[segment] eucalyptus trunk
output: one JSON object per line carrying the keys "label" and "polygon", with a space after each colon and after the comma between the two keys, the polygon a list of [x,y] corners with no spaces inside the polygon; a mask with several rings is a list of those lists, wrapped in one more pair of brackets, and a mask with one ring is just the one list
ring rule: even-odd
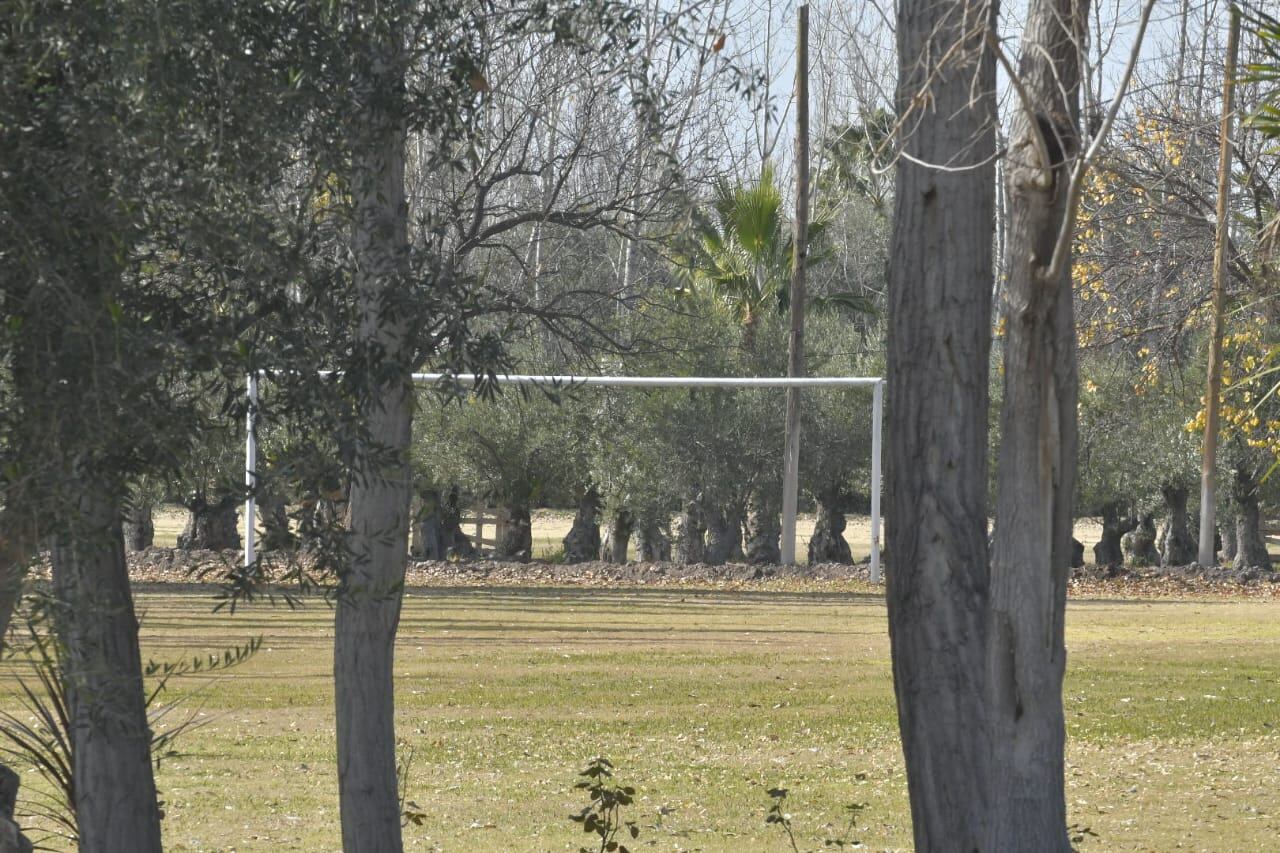
{"label": "eucalyptus trunk", "polygon": [[1030,0],[1018,72],[1026,102],[1016,111],[1010,135],[1006,185],[1009,209],[1005,319],[1007,323],[1003,352],[1004,394],[997,472],[996,525],[992,552],[987,659],[991,797],[984,850],[1068,851],[1064,779],[1065,722],[1061,695],[1066,659],[1064,624],[1067,582],[1072,555],[1073,506],[1076,478],[1078,383],[1070,254],[1071,205],[1070,176],[1081,148],[1079,134],[1080,53],[1085,47],[1087,0]]}
{"label": "eucalyptus trunk", "polygon": [[81,853],[161,850],[160,814],[156,794],[136,616],[133,608],[118,503],[97,483],[83,482],[71,527],[55,534],[52,552],[53,584],[58,605],[55,628],[65,651],[62,674],[66,681],[69,707],[75,808]]}
{"label": "eucalyptus trunk", "polygon": [[894,679],[916,850],[988,850],[983,834],[989,805],[985,678],[986,599],[988,586],[986,528],[988,377],[993,269],[996,102],[995,62],[984,40],[995,28],[996,8],[983,0],[900,0],[897,31],[899,70],[896,113],[905,119],[901,145],[907,156],[898,161],[889,283],[887,436],[887,552],[893,557],[887,593]]}
{"label": "eucalyptus trunk", "polygon": [[354,281],[358,314],[356,350],[366,354],[359,408],[362,429],[357,443],[349,506],[349,560],[342,570],[336,608],[334,664],[339,794],[344,853],[381,853],[403,849],[395,747],[393,663],[407,559],[412,480],[408,458],[412,421],[411,341],[404,294],[408,273],[407,211],[404,180],[406,135],[401,99],[405,78],[405,59],[398,19],[371,15],[359,44],[353,88],[357,103],[350,127]]}

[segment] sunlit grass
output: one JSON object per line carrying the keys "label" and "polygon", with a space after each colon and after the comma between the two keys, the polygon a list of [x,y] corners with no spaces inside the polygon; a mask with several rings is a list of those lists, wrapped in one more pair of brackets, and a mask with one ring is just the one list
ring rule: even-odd
{"label": "sunlit grass", "polygon": [[[397,659],[400,734],[413,752],[408,794],[429,815],[425,827],[405,830],[410,849],[574,851],[584,836],[566,817],[583,805],[572,787],[577,769],[596,753],[613,758],[620,778],[640,790],[633,815],[655,850],[781,850],[780,837],[764,821],[770,786],[788,787],[794,826],[810,850],[838,831],[842,804],[866,801],[864,841],[874,849],[910,846],[909,818],[896,725],[883,602],[874,596],[826,593],[740,593],[658,590],[416,590],[406,602]],[[1280,834],[1280,670],[1278,605],[1264,602],[1083,602],[1069,606],[1069,671],[1065,693],[1070,736],[1068,777],[1071,819],[1099,833],[1084,848],[1263,850]],[[331,679],[332,614],[318,601],[298,612],[256,607],[212,615],[209,596],[151,591],[140,595],[146,657],[168,659],[264,635],[264,651],[221,679],[186,678],[176,688],[191,692],[211,721],[182,742],[184,754],[163,763],[160,775],[168,850],[338,850]]]}

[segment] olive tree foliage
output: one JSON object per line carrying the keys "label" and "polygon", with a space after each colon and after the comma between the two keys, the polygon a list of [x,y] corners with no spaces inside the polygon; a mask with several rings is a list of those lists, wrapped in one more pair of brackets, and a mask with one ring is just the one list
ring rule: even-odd
{"label": "olive tree foliage", "polygon": [[[229,410],[249,352],[242,338],[258,317],[254,298],[287,279],[293,236],[264,214],[264,176],[279,174],[289,157],[287,129],[298,120],[280,96],[289,88],[290,49],[263,8],[140,2],[124,3],[6,3],[0,15],[0,217],[3,321],[0,325],[0,539],[6,543],[4,621],[7,625],[17,574],[39,541],[49,543],[53,567],[54,624],[66,652],[77,811],[83,850],[159,850],[160,833],[135,620],[124,558],[121,516],[145,478],[165,479],[184,465],[196,434],[217,427],[209,408]],[[263,100],[235,98],[227,81],[262,92]]]}

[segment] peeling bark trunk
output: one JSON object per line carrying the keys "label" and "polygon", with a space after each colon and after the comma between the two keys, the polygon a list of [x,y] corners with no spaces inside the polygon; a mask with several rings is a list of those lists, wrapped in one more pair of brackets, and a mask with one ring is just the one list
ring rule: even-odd
{"label": "peeling bark trunk", "polygon": [[601,560],[612,563],[626,563],[628,559],[628,549],[634,525],[634,519],[630,512],[624,508],[615,511],[609,523],[605,539],[601,548]]}
{"label": "peeling bark trunk", "polygon": [[810,565],[824,562],[849,564],[853,562],[851,550],[843,535],[846,527],[845,513],[837,501],[829,500],[819,501],[814,532],[808,544],[808,561]]}
{"label": "peeling bark trunk", "polygon": [[1167,512],[1160,549],[1161,566],[1184,566],[1194,562],[1197,556],[1198,542],[1190,533],[1187,507],[1189,491],[1185,486],[1165,484],[1161,489]]}
{"label": "peeling bark trunk", "polygon": [[743,560],[741,508],[735,503],[710,511],[707,515],[707,545],[704,553],[705,563],[715,565]]}
{"label": "peeling bark trunk", "polygon": [[238,500],[233,496],[224,496],[214,503],[209,503],[204,495],[197,495],[187,505],[189,515],[183,530],[177,538],[177,548],[181,550],[231,550],[240,548],[241,542],[238,526]]}
{"label": "peeling bark trunk", "polygon": [[707,512],[703,504],[703,495],[699,492],[685,501],[681,512],[677,520],[677,527],[675,539],[675,558],[678,563],[687,564],[704,563],[706,559]]}
{"label": "peeling bark trunk", "polygon": [[127,506],[123,513],[122,524],[125,549],[127,553],[137,553],[153,546],[155,531],[153,517],[153,508],[149,502],[136,501]]}
{"label": "peeling bark trunk", "polygon": [[359,415],[366,430],[356,448],[349,506],[349,562],[343,567],[336,607],[334,657],[338,775],[343,848],[346,853],[398,851],[403,849],[395,747],[393,663],[407,561],[412,479],[408,458],[411,434],[412,396],[409,308],[404,302],[408,254],[403,93],[406,61],[398,17],[391,13],[362,32],[353,90],[358,102],[351,124],[354,283],[358,308],[357,350],[369,353],[363,384],[367,397],[359,401]]}
{"label": "peeling bark trunk", "polygon": [[[1067,580],[1072,556],[1073,503],[1076,480],[1078,376],[1069,244],[1059,248],[1060,235],[1071,223],[1070,173],[1080,152],[1079,128],[1080,56],[1087,25],[1088,0],[1030,0],[1018,69],[1027,103],[1015,113],[1010,136],[1006,188],[1009,205],[1006,298],[1007,328],[1003,350],[1004,393],[997,475],[996,529],[991,559],[987,662],[988,725],[991,737],[990,808],[982,850],[1069,851],[1064,788],[1065,722],[1061,696],[1066,659],[1064,628]],[[1051,263],[1063,247],[1068,251],[1056,269]]]}
{"label": "peeling bark trunk", "polygon": [[565,563],[580,563],[593,561],[599,558],[601,550],[601,540],[599,520],[601,508],[599,495],[595,487],[590,485],[580,500],[570,531],[563,540]]}
{"label": "peeling bark trunk", "polygon": [[523,504],[509,504],[501,509],[504,519],[502,534],[498,539],[494,552],[494,559],[527,562],[532,559],[531,515],[528,506]]}
{"label": "peeling bark trunk", "polygon": [[118,504],[93,483],[83,483],[76,525],[56,536],[52,553],[54,591],[59,604],[55,625],[66,652],[63,665],[68,687],[76,813],[82,853],[161,850],[160,818],[151,761],[151,737],[146,710],[137,623],[131,597]]}
{"label": "peeling bark trunk", "polygon": [[1246,465],[1236,465],[1233,472],[1231,497],[1236,511],[1235,538],[1236,551],[1232,566],[1237,570],[1252,568],[1269,569],[1271,564],[1264,535],[1261,531],[1257,481],[1254,472]]}
{"label": "peeling bark trunk", "polygon": [[[894,679],[916,850],[988,850],[983,835],[988,808],[987,767],[990,753],[985,722],[985,607],[988,587],[986,534],[987,510],[988,357],[990,345],[996,110],[994,57],[985,46],[986,33],[995,31],[996,8],[982,0],[902,0],[899,4],[897,114],[907,120],[900,144],[909,157],[898,162],[889,286],[887,436],[887,553],[893,556],[887,593]],[[929,163],[950,165],[951,170],[930,169]]]}
{"label": "peeling bark trunk", "polygon": [[746,518],[744,543],[746,560],[749,564],[779,564],[781,559],[780,541],[781,537],[781,526],[775,494],[757,489],[750,498]]}

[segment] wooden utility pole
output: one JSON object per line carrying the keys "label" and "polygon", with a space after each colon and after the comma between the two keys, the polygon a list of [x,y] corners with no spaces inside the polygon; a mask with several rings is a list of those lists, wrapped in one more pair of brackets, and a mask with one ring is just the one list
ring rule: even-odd
{"label": "wooden utility pole", "polygon": [[[805,375],[803,334],[805,313],[809,191],[808,4],[798,6],[796,72],[796,129],[795,152],[796,188],[793,246],[793,263],[790,287],[790,323],[788,365],[788,377],[796,378]],[[786,417],[784,451],[783,518],[781,561],[787,565],[796,563],[796,524],[800,438],[800,388],[789,386],[786,397]]]}
{"label": "wooden utility pole", "polygon": [[1215,533],[1216,529],[1216,455],[1219,424],[1225,291],[1228,261],[1230,172],[1231,168],[1231,135],[1233,126],[1235,82],[1240,24],[1239,9],[1232,6],[1224,73],[1216,213],[1213,294],[1213,316],[1205,403],[1206,417],[1202,462],[1202,481],[1198,562],[1203,566],[1216,565]]}

